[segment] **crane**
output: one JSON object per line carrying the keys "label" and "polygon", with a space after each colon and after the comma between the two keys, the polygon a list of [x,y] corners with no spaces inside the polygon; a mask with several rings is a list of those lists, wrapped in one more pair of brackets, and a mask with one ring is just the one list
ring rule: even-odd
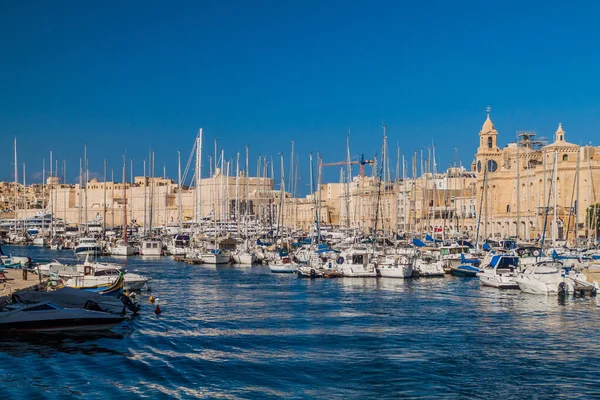
{"label": "crane", "polygon": [[329,166],[348,165],[346,164],[354,165],[359,164],[360,166],[360,171],[359,176],[364,178],[365,174],[365,165],[368,164],[372,167],[375,163],[376,162],[373,160],[367,160],[364,158],[364,154],[361,154],[360,160],[350,161],[351,162],[345,161],[329,163],[324,163],[320,165],[325,166]]}

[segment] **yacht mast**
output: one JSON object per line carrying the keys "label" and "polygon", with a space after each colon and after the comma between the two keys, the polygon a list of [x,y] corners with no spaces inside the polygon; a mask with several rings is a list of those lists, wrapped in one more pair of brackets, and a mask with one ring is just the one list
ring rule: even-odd
{"label": "yacht mast", "polygon": [[[144,158],[143,163],[143,167],[144,185],[143,214],[143,227],[144,235],[148,234],[147,233],[147,187],[148,181],[146,173],[146,161]],[[114,185],[114,178],[113,180],[113,187]]]}
{"label": "yacht mast", "polygon": [[[51,149],[50,152],[50,177],[51,179],[49,191],[49,200],[51,207],[50,213],[51,213],[50,230],[50,234],[51,238],[53,236],[54,226],[53,222],[54,218],[54,207],[53,186],[54,182],[53,175],[53,154]],[[45,229],[45,222],[43,217],[43,220],[42,225]],[[47,212],[47,210],[44,211]]]}
{"label": "yacht mast", "polygon": [[84,148],[84,157],[85,179],[85,189],[84,193],[85,199],[84,198],[85,204],[85,229],[86,237],[89,233],[89,229],[88,208],[88,191],[89,173],[87,155],[87,146],[85,143]]}
{"label": "yacht mast", "polygon": [[[111,229],[115,230],[114,229],[115,225],[115,214],[114,216],[115,210],[115,196],[114,192],[115,188],[114,173],[114,168],[111,168]],[[145,230],[145,225],[144,228]]]}
{"label": "yacht mast", "polygon": [[127,195],[126,186],[126,154],[123,154],[123,176],[122,180],[123,184],[123,218],[122,222],[123,232],[123,239],[126,245],[128,240],[127,235],[127,200],[126,193]]}
{"label": "yacht mast", "polygon": [[239,208],[240,204],[239,199],[239,184],[240,176],[239,165],[240,155],[239,150],[236,155],[236,160],[235,183],[235,209],[234,216],[236,227],[237,235],[240,235],[240,218]]}
{"label": "yacht mast", "polygon": [[203,130],[201,127],[198,132],[197,138],[196,149],[196,175],[195,180],[196,186],[195,191],[196,189],[196,222],[199,226],[202,220],[201,197],[201,186],[202,152],[202,144]]}
{"label": "yacht mast", "polygon": [[107,161],[108,160],[104,159],[103,164],[103,215],[103,237],[107,236],[106,235],[106,215],[107,211],[106,206],[106,177],[107,179],[106,173]]}
{"label": "yacht mast", "polygon": [[554,156],[554,170],[553,183],[554,189],[553,197],[554,199],[553,222],[552,237],[553,245],[555,247],[558,233],[557,220],[557,191],[558,193],[557,186],[557,166],[558,154],[555,149]]}
{"label": "yacht mast", "polygon": [[82,163],[82,159],[80,158],[79,180],[78,212],[78,228],[80,233],[81,233],[82,227],[82,222],[83,202],[82,204],[83,198],[82,192],[83,182],[83,174]]}
{"label": "yacht mast", "polygon": [[178,164],[178,233],[181,234],[182,232],[182,195],[181,166],[180,151],[177,152]]}
{"label": "yacht mast", "polygon": [[[18,195],[18,169],[17,146],[17,139],[15,135],[14,142],[14,198],[14,228],[16,233],[17,228],[18,210],[18,201],[17,203]],[[24,193],[26,192],[25,186],[23,189]]]}
{"label": "yacht mast", "polygon": [[[63,200],[64,206],[63,211],[64,209],[63,216],[63,220],[65,227],[67,223],[67,193],[69,193],[70,189],[68,189],[68,185],[67,187],[68,191],[64,192]],[[66,179],[66,160],[63,160],[63,181],[66,185],[67,180]]]}

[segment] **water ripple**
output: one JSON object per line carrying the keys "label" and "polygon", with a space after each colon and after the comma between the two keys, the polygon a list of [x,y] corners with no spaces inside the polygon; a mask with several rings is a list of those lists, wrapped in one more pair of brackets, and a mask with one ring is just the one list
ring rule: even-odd
{"label": "water ripple", "polygon": [[[476,279],[437,278],[409,281],[384,279],[299,280],[293,276],[270,274],[268,268],[189,266],[164,258],[126,260],[129,269],[153,276],[152,289],[164,313],[156,317],[145,293],[142,314],[107,335],[83,338],[61,337],[4,338],[0,343],[0,370],[3,376],[3,396],[10,398],[201,398],[247,399],[252,398],[463,398],[467,399],[592,398],[600,391],[595,367],[600,360],[598,298],[570,298],[561,303],[554,297],[541,297],[480,287]],[[12,248],[11,254],[33,251],[34,259],[55,258],[57,254],[38,249]]]}

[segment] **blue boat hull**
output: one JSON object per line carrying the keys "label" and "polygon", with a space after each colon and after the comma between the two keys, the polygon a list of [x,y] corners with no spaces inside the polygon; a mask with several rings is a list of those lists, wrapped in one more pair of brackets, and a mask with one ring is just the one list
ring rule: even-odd
{"label": "blue boat hull", "polygon": [[475,277],[478,272],[480,272],[479,268],[468,265],[462,265],[451,269],[451,271],[452,275],[464,277]]}

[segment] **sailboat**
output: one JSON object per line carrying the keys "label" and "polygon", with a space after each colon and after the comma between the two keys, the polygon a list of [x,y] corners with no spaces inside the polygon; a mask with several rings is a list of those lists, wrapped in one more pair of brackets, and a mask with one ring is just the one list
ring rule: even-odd
{"label": "sailboat", "polygon": [[126,184],[126,157],[124,154],[123,159],[124,160],[123,167],[123,231],[123,236],[122,240],[117,241],[117,243],[110,248],[111,255],[121,256],[125,256],[125,257],[133,255],[137,253],[137,249],[128,243],[128,235],[127,212],[127,207]]}

